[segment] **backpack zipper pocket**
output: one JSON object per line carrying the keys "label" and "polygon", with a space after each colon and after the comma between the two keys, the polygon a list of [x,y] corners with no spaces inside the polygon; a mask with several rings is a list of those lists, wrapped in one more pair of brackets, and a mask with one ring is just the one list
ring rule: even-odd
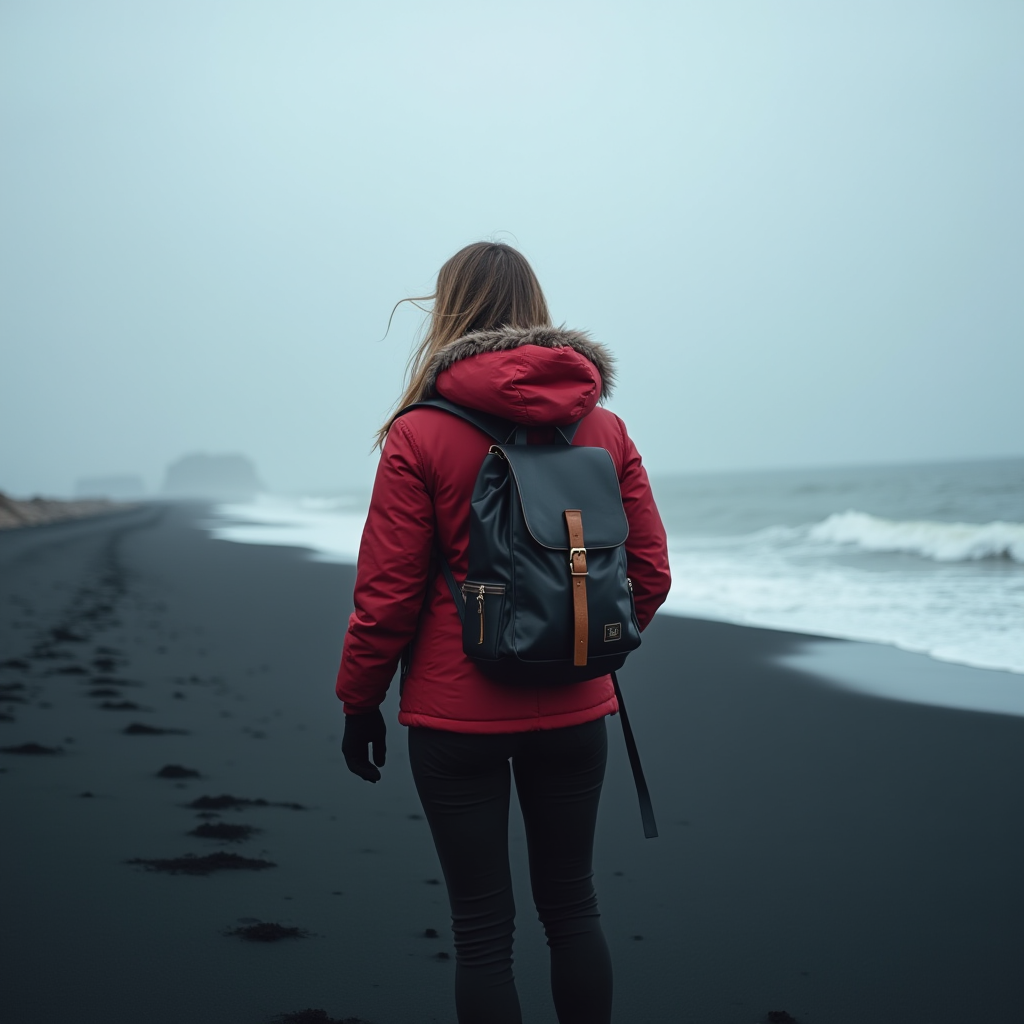
{"label": "backpack zipper pocket", "polygon": [[631,620],[637,638],[637,644],[639,644],[639,639],[640,629],[638,621],[636,617],[634,589],[631,578],[627,576],[626,581],[628,590]]}
{"label": "backpack zipper pocket", "polygon": [[[506,589],[505,585],[499,584],[487,584],[474,582],[466,580],[460,588],[468,606],[471,599],[475,599],[478,623],[477,637],[475,645],[469,640],[470,630],[464,628],[463,645],[467,654],[477,654],[469,648],[474,647],[479,648],[485,644],[487,631],[484,626],[490,625],[492,630],[497,623],[491,623],[489,618],[485,614],[485,608],[488,603],[486,599],[488,595],[503,599]],[[492,607],[492,613],[497,611],[497,607]],[[500,606],[500,600],[494,604]],[[480,656],[484,656],[484,652],[480,652]]]}

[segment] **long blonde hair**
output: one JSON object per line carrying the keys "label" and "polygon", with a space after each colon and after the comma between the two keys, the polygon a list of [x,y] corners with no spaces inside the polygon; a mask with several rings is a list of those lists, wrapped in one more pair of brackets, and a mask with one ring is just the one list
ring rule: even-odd
{"label": "long blonde hair", "polygon": [[426,397],[428,370],[434,355],[451,342],[469,333],[500,327],[528,328],[535,326],[550,326],[551,320],[542,289],[529,263],[517,250],[506,244],[495,242],[477,242],[462,248],[441,267],[433,295],[401,299],[394,309],[403,302],[433,301],[429,324],[424,338],[411,355],[407,368],[407,386],[388,419],[375,435],[375,447],[382,448],[397,411]]}

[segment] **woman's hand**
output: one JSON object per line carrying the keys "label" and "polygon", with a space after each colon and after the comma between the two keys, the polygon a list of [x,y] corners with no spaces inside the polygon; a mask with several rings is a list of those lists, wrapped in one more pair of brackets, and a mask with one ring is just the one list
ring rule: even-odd
{"label": "woman's hand", "polygon": [[[342,750],[348,769],[367,781],[375,783],[382,777],[378,767],[384,767],[386,754],[386,725],[381,711],[378,707],[371,712],[360,714],[346,714]],[[373,749],[372,765],[370,759],[370,748],[371,742]]]}

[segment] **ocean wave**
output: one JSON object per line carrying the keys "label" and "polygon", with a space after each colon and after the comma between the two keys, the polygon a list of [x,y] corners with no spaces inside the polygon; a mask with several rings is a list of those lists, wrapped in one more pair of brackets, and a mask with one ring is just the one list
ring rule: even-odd
{"label": "ocean wave", "polygon": [[1009,559],[1024,564],[1024,524],[999,521],[984,524],[952,523],[924,520],[892,520],[853,510],[834,514],[809,529],[808,536],[811,540],[841,544],[852,544],[866,551],[886,553],[910,553],[941,562],[972,561],[987,559]]}

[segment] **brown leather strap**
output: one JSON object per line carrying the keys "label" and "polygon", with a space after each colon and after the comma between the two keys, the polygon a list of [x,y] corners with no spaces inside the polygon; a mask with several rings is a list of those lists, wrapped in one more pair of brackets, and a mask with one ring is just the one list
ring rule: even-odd
{"label": "brown leather strap", "polygon": [[568,531],[570,546],[569,564],[572,584],[574,620],[574,666],[583,666],[587,665],[588,643],[588,613],[586,587],[587,563],[582,522],[581,510],[565,510],[564,515]]}

